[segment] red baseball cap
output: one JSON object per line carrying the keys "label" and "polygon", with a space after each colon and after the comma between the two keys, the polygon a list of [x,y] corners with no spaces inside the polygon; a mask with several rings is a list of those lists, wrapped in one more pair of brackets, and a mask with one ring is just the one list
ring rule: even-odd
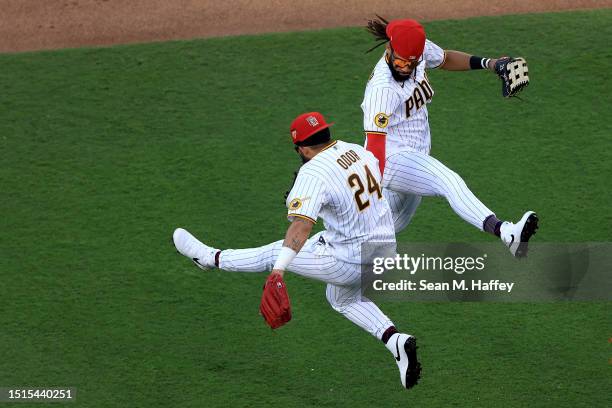
{"label": "red baseball cap", "polygon": [[424,29],[417,21],[410,19],[403,19],[399,20],[394,20],[389,23],[386,28],[386,33],[390,40],[391,46],[396,53],[401,57],[408,60],[419,58],[423,52],[426,38]]}
{"label": "red baseball cap", "polygon": [[335,123],[327,123],[321,113],[315,112],[308,112],[300,115],[293,121],[290,127],[291,136],[294,144],[304,141],[314,134],[333,125]]}

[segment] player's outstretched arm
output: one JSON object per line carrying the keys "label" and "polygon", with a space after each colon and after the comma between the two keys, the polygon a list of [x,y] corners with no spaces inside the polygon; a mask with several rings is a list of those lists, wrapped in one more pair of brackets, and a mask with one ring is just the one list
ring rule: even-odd
{"label": "player's outstretched arm", "polygon": [[460,51],[450,50],[445,50],[446,56],[444,63],[438,68],[451,71],[463,71],[475,69],[486,69],[494,71],[495,63],[498,59],[493,59],[478,57]]}
{"label": "player's outstretched arm", "polygon": [[527,63],[524,58],[501,57],[497,59],[486,58],[470,55],[459,51],[445,50],[446,57],[444,61],[439,67],[446,70],[455,71],[459,71],[479,69],[487,69],[495,72],[500,79],[502,84],[502,96],[507,98],[517,96],[529,83],[529,79]]}
{"label": "player's outstretched arm", "polygon": [[313,222],[307,219],[295,216],[286,233],[282,248],[273,268],[272,273],[277,273],[283,276],[285,270],[301,249],[308,238],[312,230]]}

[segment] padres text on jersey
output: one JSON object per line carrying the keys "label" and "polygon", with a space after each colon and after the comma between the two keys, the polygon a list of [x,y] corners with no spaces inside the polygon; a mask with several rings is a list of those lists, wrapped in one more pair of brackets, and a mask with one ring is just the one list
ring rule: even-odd
{"label": "padres text on jersey", "polygon": [[394,79],[385,60],[384,55],[378,62],[366,87],[364,98],[361,105],[364,115],[364,132],[386,133],[386,153],[387,157],[399,150],[406,149],[428,154],[431,146],[430,133],[428,118],[427,104],[431,102],[434,92],[425,71],[440,66],[444,60],[444,50],[429,40],[426,40],[421,62],[415,69],[412,75],[404,81],[399,82]]}

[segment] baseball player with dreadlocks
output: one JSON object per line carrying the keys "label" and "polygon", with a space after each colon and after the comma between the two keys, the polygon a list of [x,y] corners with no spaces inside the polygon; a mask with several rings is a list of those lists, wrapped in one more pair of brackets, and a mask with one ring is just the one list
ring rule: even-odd
{"label": "baseball player with dreadlocks", "polygon": [[441,69],[456,71],[486,69],[495,71],[502,80],[502,89],[504,96],[514,96],[528,84],[527,65],[523,59],[504,58],[496,59],[477,57],[458,51],[444,50],[426,38],[424,29],[417,21],[407,19],[388,22],[378,15],[378,19],[368,21],[367,29],[380,43],[369,51],[386,43],[385,53],[374,68],[366,88],[362,105],[366,146],[378,158],[383,181],[384,193],[393,211],[395,229],[398,233],[407,226],[421,201],[422,196],[444,196],[454,211],[463,219],[477,228],[495,235],[500,238],[514,256],[521,257],[527,254],[527,243],[538,227],[538,218],[535,212],[527,211],[517,223],[503,222],[472,193],[460,176],[430,155],[431,141],[427,105],[432,99],[434,92],[426,73],[426,69]]}

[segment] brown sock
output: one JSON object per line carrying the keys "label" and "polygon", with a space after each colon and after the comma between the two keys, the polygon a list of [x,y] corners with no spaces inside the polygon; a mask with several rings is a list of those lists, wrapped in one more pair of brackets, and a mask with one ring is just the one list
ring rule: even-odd
{"label": "brown sock", "polygon": [[388,341],[393,334],[398,333],[397,328],[396,330],[395,326],[390,326],[390,327],[386,329],[382,336],[382,340],[384,344],[387,344]]}
{"label": "brown sock", "polygon": [[492,234],[499,237],[500,235],[500,227],[502,223],[495,215],[496,214],[491,214],[491,215],[487,217],[483,223],[483,229],[484,231]]}

